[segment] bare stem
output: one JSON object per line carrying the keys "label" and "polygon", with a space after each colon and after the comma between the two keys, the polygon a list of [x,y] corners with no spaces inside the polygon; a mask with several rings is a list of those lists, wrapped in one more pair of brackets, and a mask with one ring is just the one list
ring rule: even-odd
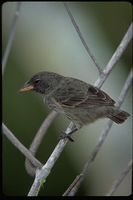
{"label": "bare stem", "polygon": [[79,37],[86,50],[94,63],[97,68],[99,72],[99,74],[102,74],[103,72],[102,68],[100,67],[94,56],[88,46],[86,42],[85,41],[84,37],[83,37],[81,32],[78,26],[77,25],[77,24],[68,6],[66,2],[64,2],[64,5],[70,18],[75,29],[78,34]]}
{"label": "bare stem", "polygon": [[77,176],[72,183],[65,192],[62,196],[68,196],[70,192],[78,182],[81,178],[83,175],[84,174],[81,174]]}
{"label": "bare stem", "polygon": [[112,196],[113,194],[116,190],[120,184],[127,174],[132,167],[133,163],[131,159],[126,166],[123,171],[118,178],[118,180],[117,178],[111,187],[109,191],[106,195],[107,196]]}
{"label": "bare stem", "polygon": [[41,142],[49,127],[53,121],[53,120],[60,114],[55,111],[52,111],[43,122],[38,131],[33,141],[30,146],[29,150],[34,156],[35,154],[36,153],[39,146]]}
{"label": "bare stem", "polygon": [[[33,141],[30,146],[29,150],[32,155],[35,155],[42,140],[46,132],[53,121],[58,115],[60,113],[58,113],[54,111],[52,111],[43,122],[38,131]],[[34,176],[36,171],[36,167],[32,165],[30,161],[26,158],[25,163],[25,167],[27,172],[30,176]]]}
{"label": "bare stem", "polygon": [[4,72],[8,58],[10,52],[14,37],[15,33],[16,26],[18,19],[20,11],[21,2],[18,2],[16,8],[15,13],[14,11],[14,16],[10,32],[8,40],[4,54],[2,62],[2,74],[4,74]]}
{"label": "bare stem", "polygon": [[4,134],[12,143],[22,154],[24,154],[27,159],[29,159],[32,164],[38,168],[42,167],[42,165],[28,150],[24,145],[21,145],[23,144],[19,142],[19,141],[12,133],[5,125],[6,124],[2,123],[2,131]]}
{"label": "bare stem", "polygon": [[94,86],[98,87],[99,89],[102,86],[106,79],[109,75],[115,65],[120,58],[127,47],[129,43],[133,37],[133,24],[132,22],[128,29],[126,33],[118,47],[113,55],[107,65],[103,71],[103,72],[99,77],[95,83]]}
{"label": "bare stem", "polygon": [[[38,191],[40,188],[40,184],[42,184],[42,180],[45,180],[46,178],[49,174],[52,168],[56,162],[64,148],[68,141],[68,138],[66,138],[59,141],[59,142],[50,156],[48,160],[44,166],[43,166],[41,170],[37,170],[36,173],[35,179],[31,188],[28,194],[28,196],[37,196],[38,192]],[[65,132],[68,133],[70,132],[70,129],[73,129],[73,123],[71,122]]]}

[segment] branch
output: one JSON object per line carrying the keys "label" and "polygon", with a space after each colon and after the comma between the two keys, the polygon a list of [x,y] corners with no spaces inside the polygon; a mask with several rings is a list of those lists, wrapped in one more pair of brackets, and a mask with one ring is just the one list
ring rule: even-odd
{"label": "branch", "polygon": [[123,171],[115,182],[114,182],[109,191],[106,195],[107,196],[112,196],[114,192],[115,192],[117,188],[125,177],[131,168],[133,164],[131,159],[126,166]]}
{"label": "branch", "polygon": [[81,40],[81,41],[89,55],[90,55],[91,58],[98,70],[100,75],[104,72],[103,71],[96,60],[88,46],[85,41],[79,28],[77,25],[75,20],[70,10],[69,9],[68,5],[66,5],[68,4],[64,2],[64,5],[71,20],[74,27],[77,32],[79,37]]}
{"label": "branch", "polygon": [[15,13],[14,11],[14,16],[10,32],[8,40],[5,51],[2,62],[2,74],[4,74],[4,72],[8,58],[10,52],[14,37],[15,33],[16,26],[20,11],[21,2],[18,2],[16,8]]}
{"label": "branch", "polygon": [[99,76],[100,75],[97,81],[96,81],[94,86],[98,87],[100,88],[106,79],[117,62],[120,58],[127,47],[129,43],[133,37],[133,23],[131,23],[131,24],[125,35],[115,52],[110,60],[104,70],[103,71],[97,62],[95,58],[91,52],[85,41],[79,28],[77,25],[75,20],[71,12],[68,7],[67,3],[64,2],[64,5],[72,22],[72,23],[80,38],[85,48],[92,59],[99,72]]}
{"label": "branch", "polygon": [[[47,130],[53,121],[58,115],[60,113],[58,113],[54,111],[52,111],[43,122],[38,131],[30,146],[29,150],[31,154],[35,156],[35,155],[42,140]],[[26,157],[25,163],[25,167],[27,172],[30,176],[34,176],[36,171],[36,167],[31,164],[30,162]]]}
{"label": "branch", "polygon": [[53,121],[53,120],[60,114],[55,111],[52,111],[43,122],[38,131],[33,141],[30,146],[29,151],[34,155],[35,155],[40,144],[43,138],[46,133],[46,132]]}
{"label": "branch", "polygon": [[68,196],[71,191],[79,181],[83,175],[84,174],[81,174],[77,176],[72,183],[65,192],[62,196]]}
{"label": "branch", "polygon": [[112,57],[103,71],[103,75],[102,73],[99,78],[97,80],[94,85],[95,86],[101,87],[110,73],[113,68],[117,62],[120,58],[127,47],[129,43],[133,37],[133,24],[132,22],[126,33],[124,37],[116,50]]}
{"label": "branch", "polygon": [[25,155],[26,158],[29,159],[32,164],[38,168],[42,167],[42,164],[28,151],[25,146],[20,143],[19,141],[12,133],[5,125],[6,124],[2,123],[2,131],[4,134],[11,142],[23,155]]}
{"label": "branch", "polygon": [[[89,170],[98,152],[106,138],[111,127],[113,123],[113,121],[111,120],[109,120],[102,132],[95,147],[94,148],[89,158],[87,163],[85,165],[81,173],[82,174],[84,175],[82,177],[73,188],[70,193],[69,196],[74,196],[77,191],[79,188],[81,184]],[[117,107],[120,107],[122,103],[123,102],[127,92],[132,82],[133,77],[132,75],[133,71],[131,68],[131,70],[124,85],[122,90],[119,96],[118,100],[116,104]]]}
{"label": "branch", "polygon": [[[37,170],[36,173],[35,179],[31,188],[28,194],[28,196],[37,196],[38,193],[41,185],[49,174],[52,168],[59,157],[64,148],[68,141],[68,138],[66,138],[59,141],[59,142],[52,153],[45,165],[43,166],[41,170]],[[65,132],[66,132],[66,134],[70,132],[71,129],[73,129],[73,123],[71,122]]]}

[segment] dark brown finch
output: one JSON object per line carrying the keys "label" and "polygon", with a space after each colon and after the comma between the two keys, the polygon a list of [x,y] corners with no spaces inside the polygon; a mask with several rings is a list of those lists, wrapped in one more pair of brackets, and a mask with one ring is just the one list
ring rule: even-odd
{"label": "dark brown finch", "polygon": [[41,94],[44,102],[49,108],[54,110],[64,115],[74,123],[74,129],[68,134],[61,135],[60,139],[67,137],[72,141],[74,141],[70,138],[70,134],[71,134],[82,127],[84,125],[89,124],[94,122],[100,118],[109,118],[118,124],[123,123],[130,115],[130,114],[114,106],[115,101],[109,97],[106,93],[90,84],[74,78],[62,76],[58,74],[51,72],[47,72],[43,71],[45,72],[40,72],[31,77],[22,87],[19,91],[20,92],[31,90],[33,90]]}

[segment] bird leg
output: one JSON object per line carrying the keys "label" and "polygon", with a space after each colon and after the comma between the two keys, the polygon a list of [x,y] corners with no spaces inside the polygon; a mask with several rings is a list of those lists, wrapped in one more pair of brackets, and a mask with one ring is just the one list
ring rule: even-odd
{"label": "bird leg", "polygon": [[73,122],[71,122],[66,130],[67,131],[62,131],[62,134],[59,136],[58,141],[62,139],[67,138],[70,140],[68,141],[74,142],[74,141],[70,136],[70,135],[78,130]]}

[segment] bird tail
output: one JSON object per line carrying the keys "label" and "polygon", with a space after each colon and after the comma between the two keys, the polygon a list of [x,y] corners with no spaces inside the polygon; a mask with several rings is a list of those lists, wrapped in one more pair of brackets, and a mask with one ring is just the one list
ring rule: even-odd
{"label": "bird tail", "polygon": [[114,115],[108,117],[115,122],[115,123],[120,124],[124,122],[130,115],[130,114],[125,111],[121,110],[119,110],[119,112],[114,114]]}

